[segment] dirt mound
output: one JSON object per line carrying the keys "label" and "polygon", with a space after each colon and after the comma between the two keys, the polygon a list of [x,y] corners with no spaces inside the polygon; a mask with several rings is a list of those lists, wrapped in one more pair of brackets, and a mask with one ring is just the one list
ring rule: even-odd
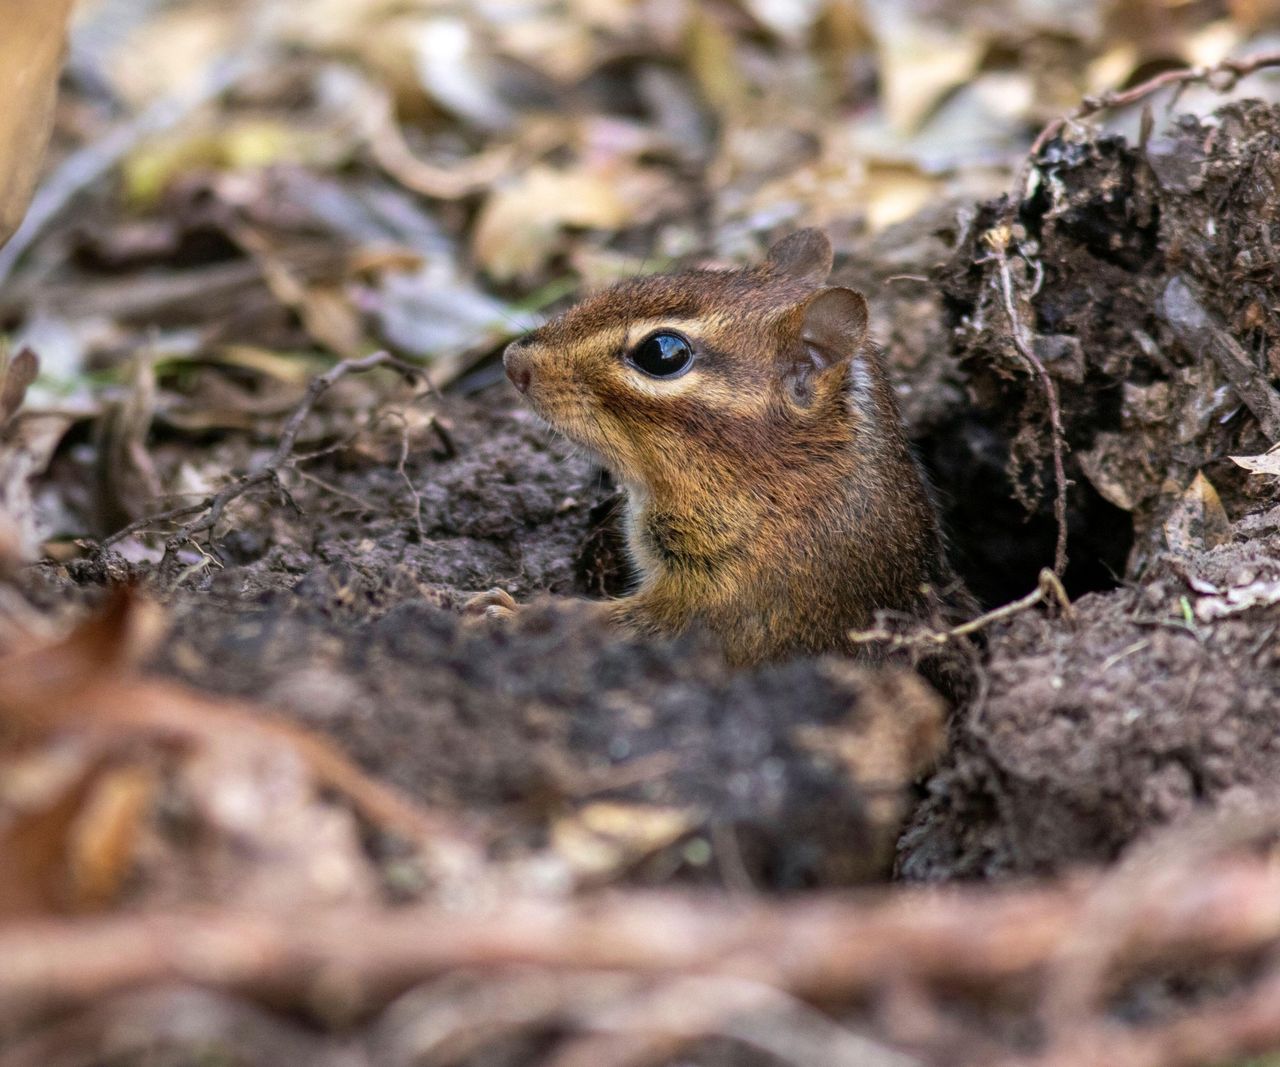
{"label": "dirt mound", "polygon": [[[1010,342],[1001,271],[1030,299],[1035,349],[1056,386],[1065,433],[1073,591],[1111,589],[1082,599],[1072,620],[1031,615],[990,631],[984,692],[952,723],[953,749],[903,843],[899,869],[908,878],[943,878],[1041,870],[1114,857],[1130,840],[1224,794],[1256,790],[1270,775],[1271,602],[1262,594],[1278,557],[1267,506],[1276,500],[1275,478],[1249,474],[1227,458],[1263,450],[1274,396],[1269,357],[1242,367],[1237,350],[1280,352],[1271,279],[1255,268],[1280,232],[1265,182],[1279,155],[1274,108],[1226,108],[1217,124],[1186,122],[1139,148],[1108,137],[1047,147],[1033,194],[1014,212],[1013,244],[1004,260],[989,251],[1007,205],[933,215],[845,260],[845,274],[872,292],[915,435],[934,476],[958,557],[977,590],[1020,595],[1052,556],[1054,492],[1043,387]],[[514,835],[526,843],[546,832],[545,808],[606,768],[663,749],[673,761],[652,797],[631,785],[618,796],[677,807],[689,826],[751,825],[750,874],[776,886],[844,879],[876,867],[859,797],[841,768],[797,745],[795,732],[823,728],[845,697],[822,664],[730,677],[698,646],[619,642],[549,613],[504,636],[466,634],[448,614],[469,593],[497,584],[524,599],[537,592],[598,594],[626,586],[614,515],[618,497],[599,472],[535,424],[506,393],[488,394],[480,404],[393,393],[397,417],[349,426],[342,414],[352,397],[335,390],[314,444],[340,439],[283,476],[288,499],[241,497],[206,554],[182,548],[180,580],[163,582],[178,636],[161,665],[201,687],[261,695],[330,732],[368,766],[438,804],[545,806]],[[107,553],[44,572],[56,589],[153,574],[154,563]],[[887,282],[912,266],[933,271],[938,290]],[[1255,606],[1200,617],[1201,602],[1248,595]],[[554,738],[555,759],[537,757],[539,730]],[[542,708],[547,722],[525,722],[522,706]]]}
{"label": "dirt mound", "polygon": [[1280,675],[1275,640],[1280,620],[1280,510],[1273,509],[1236,523],[1227,542],[1211,549],[1164,556],[1150,566],[1140,585],[1080,599],[1072,620],[1025,615],[991,642],[986,698],[967,711],[955,730],[956,748],[947,768],[930,781],[928,799],[902,842],[901,871],[908,878],[947,878],[1057,871],[1076,863],[1112,861],[1132,840],[1210,805],[1258,806],[1274,799],[1280,760],[1274,695]]}

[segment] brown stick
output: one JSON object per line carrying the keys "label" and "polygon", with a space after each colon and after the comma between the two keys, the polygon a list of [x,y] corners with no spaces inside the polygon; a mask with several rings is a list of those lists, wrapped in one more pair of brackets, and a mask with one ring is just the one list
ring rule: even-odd
{"label": "brown stick", "polygon": [[1006,1061],[1000,1067],[1078,1067],[1083,1064],[1105,1064],[1109,1067],[1201,1067],[1206,1064],[1228,1064],[1274,1051],[1280,1043],[1280,974],[1273,972],[1246,992],[1227,999],[1224,1003],[1187,1014],[1166,1023],[1142,1027],[1127,1027],[1114,1023],[1104,1023],[1080,1030],[1056,1043],[1040,1056]]}
{"label": "brown stick", "polygon": [[[193,911],[33,923],[0,930],[0,1019],[67,1006],[156,982],[181,981],[315,1010],[318,1002],[340,1017],[379,1006],[404,989],[444,972],[535,966],[555,971],[603,970],[652,975],[720,975],[763,983],[812,1003],[848,1003],[892,986],[982,989],[988,998],[1035,995],[1037,981],[1088,913],[1090,883],[1082,878],[1052,888],[935,890],[902,888],[882,897],[831,895],[801,901],[728,906],[708,897],[635,892],[593,901],[508,900],[490,910],[467,912],[435,908],[272,915]],[[1280,935],[1280,868],[1243,858],[1158,879],[1134,891],[1146,896],[1126,940],[1125,968],[1236,956],[1274,943]],[[1276,1013],[1274,1038],[1280,1042],[1280,1013]]]}
{"label": "brown stick", "polygon": [[1265,51],[1243,59],[1226,59],[1217,64],[1164,72],[1126,90],[1111,90],[1098,95],[1086,96],[1074,110],[1047,123],[1036,137],[1018,172],[1013,188],[1010,213],[1028,193],[1028,182],[1037,157],[1048,143],[1069,125],[1104,111],[1133,104],[1168,86],[1184,86],[1198,82],[1210,83],[1216,78],[1225,78],[1225,83],[1219,87],[1221,92],[1228,90],[1240,79],[1261,69],[1280,67],[1280,51]]}
{"label": "brown stick", "polygon": [[898,633],[882,629],[849,632],[848,639],[855,644],[886,642],[895,647],[916,647],[941,646],[953,640],[974,634],[995,622],[1010,618],[1042,602],[1055,601],[1069,620],[1073,615],[1073,609],[1064,587],[1054,571],[1044,568],[1040,573],[1037,587],[1025,596],[980,615],[966,622],[941,631],[926,629],[908,633]]}
{"label": "brown stick", "polygon": [[1055,481],[1055,500],[1054,507],[1057,532],[1053,573],[1061,579],[1068,563],[1067,481],[1064,460],[1065,438],[1056,388],[1050,375],[1028,341],[1025,327],[1016,305],[1007,257],[1009,230],[1001,228],[999,232],[1004,235],[996,240],[994,250],[999,269],[999,278],[1004,307],[1009,323],[1011,337],[1018,352],[1034,370],[1045,396],[1050,418],[1050,435]]}

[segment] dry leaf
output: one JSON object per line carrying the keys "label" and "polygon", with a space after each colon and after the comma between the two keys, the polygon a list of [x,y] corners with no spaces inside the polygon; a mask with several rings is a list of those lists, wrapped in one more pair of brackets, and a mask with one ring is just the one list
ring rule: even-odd
{"label": "dry leaf", "polygon": [[36,182],[51,128],[58,80],[63,56],[65,26],[72,5],[70,0],[0,0],[4,29],[0,36],[0,97],[5,103],[0,109],[0,246],[20,224]]}
{"label": "dry leaf", "polygon": [[629,219],[632,211],[619,195],[616,182],[604,173],[581,170],[558,170],[542,164],[529,169],[520,179],[497,190],[484,205],[473,231],[472,250],[476,260],[494,279],[506,281],[532,274],[555,252],[561,230],[567,226],[611,230],[621,228]]}
{"label": "dry leaf", "polygon": [[957,25],[944,25],[922,17],[915,17],[894,0],[879,0],[868,6],[867,16],[876,38],[880,67],[883,107],[891,126],[902,133],[909,133],[918,127],[947,92],[966,81],[974,74],[988,43],[974,28]]}
{"label": "dry leaf", "polygon": [[17,550],[23,560],[31,561],[38,557],[40,544],[49,536],[50,531],[44,528],[43,517],[37,512],[30,488],[31,480],[44,472],[58,444],[75,421],[74,416],[58,413],[43,414],[21,411],[0,430],[0,524],[17,542]]}
{"label": "dry leaf", "polygon": [[866,187],[866,206],[868,227],[874,233],[912,216],[938,196],[938,182],[910,167],[873,166],[868,169]]}
{"label": "dry leaf", "polygon": [[1273,27],[1280,22],[1280,0],[1228,0],[1227,6],[1233,18],[1242,28],[1251,29]]}
{"label": "dry leaf", "polygon": [[404,42],[412,51],[413,63],[422,88],[432,100],[480,129],[497,130],[510,127],[514,114],[495,87],[496,71],[491,57],[471,25],[464,18],[438,17],[409,30]]}
{"label": "dry leaf", "polygon": [[274,297],[297,314],[306,332],[317,344],[343,358],[358,358],[364,351],[364,333],[362,316],[340,284],[319,282],[308,283],[289,261],[283,251],[275,247],[266,236],[247,226],[237,226],[234,230],[236,241],[251,254],[262,270],[263,278]]}
{"label": "dry leaf", "polygon": [[24,348],[10,359],[6,351],[0,348],[0,428],[1,430],[21,405],[28,388],[35,380],[39,372],[39,360],[29,348]]}
{"label": "dry leaf", "polygon": [[800,44],[812,29],[825,5],[824,0],[743,0],[744,5],[756,19],[781,38],[795,44]]}
{"label": "dry leaf", "polygon": [[597,802],[585,806],[571,814],[555,820],[552,827],[552,842],[555,850],[579,875],[594,877],[608,875],[643,859],[670,845],[692,830],[698,821],[693,813],[665,807],[611,802]]}
{"label": "dry leaf", "polygon": [[1280,603],[1280,580],[1258,580],[1247,585],[1228,589],[1222,596],[1209,596],[1198,599],[1195,606],[1195,616],[1202,621],[1209,621],[1246,611],[1256,607],[1270,606]]}
{"label": "dry leaf", "polygon": [[142,830],[141,823],[148,813],[158,784],[158,776],[152,768],[142,765],[128,765],[109,769],[97,778],[68,829],[66,860],[72,906],[77,910],[102,908],[118,897],[131,870]]}
{"label": "dry leaf", "polygon": [[1234,456],[1228,457],[1237,465],[1253,473],[1280,477],[1280,446],[1275,446],[1264,453],[1252,456]]}
{"label": "dry leaf", "polygon": [[154,205],[174,180],[194,170],[213,168],[230,171],[252,170],[286,162],[327,169],[335,166],[350,155],[356,140],[354,132],[334,129],[303,129],[295,122],[262,118],[219,122],[209,126],[187,125],[146,141],[125,159],[122,170],[124,188],[131,202],[140,208]]}
{"label": "dry leaf", "polygon": [[1203,473],[1197,473],[1190,486],[1183,493],[1163,523],[1163,531],[1168,548],[1175,553],[1189,553],[1214,547],[1226,540],[1230,532],[1230,523],[1216,490]]}
{"label": "dry leaf", "polygon": [[1079,463],[1089,481],[1105,500],[1122,510],[1132,512],[1149,493],[1150,476],[1141,463],[1141,457],[1135,457],[1129,445],[1130,435],[1103,430],[1096,435],[1093,448],[1079,454]]}
{"label": "dry leaf", "polygon": [[[0,919],[23,915],[46,914],[66,908],[70,903],[70,883],[66,867],[69,833],[89,788],[94,768],[84,747],[70,753],[66,744],[18,758],[0,761],[0,780],[36,783],[36,789],[0,791]],[[70,770],[70,776],[58,772]]]}
{"label": "dry leaf", "polygon": [[695,9],[687,27],[685,45],[690,72],[696,80],[703,97],[715,110],[726,116],[743,116],[747,110],[748,98],[747,85],[732,36],[722,28],[712,15],[699,9]]}
{"label": "dry leaf", "polygon": [[237,4],[185,4],[163,5],[150,17],[138,20],[116,18],[127,31],[122,35],[116,30],[117,43],[102,59],[112,87],[135,107],[143,107],[156,99],[178,97],[193,89],[213,63],[237,47],[236,39],[243,28]]}

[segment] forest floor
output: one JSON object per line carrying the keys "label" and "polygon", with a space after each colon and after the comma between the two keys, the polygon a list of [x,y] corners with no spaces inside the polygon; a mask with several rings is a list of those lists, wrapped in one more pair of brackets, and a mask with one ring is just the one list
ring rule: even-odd
{"label": "forest floor", "polygon": [[[601,94],[634,86],[661,121],[592,128],[610,175],[548,170],[464,222],[493,293],[460,274],[445,183],[484,180],[420,169],[371,134],[375,163],[288,163],[246,172],[191,161],[277,136],[244,116],[296,107],[295,133],[323,139],[354,89],[290,67],[238,86],[242,140],[137,148],[123,166],[145,211],[100,198],[38,242],[0,292],[0,321],[14,330],[11,381],[34,352],[43,374],[0,418],[0,752],[0,1066],[77,1063],[860,1064],[1215,1064],[1280,1048],[1280,879],[1274,861],[1280,801],[1280,457],[1267,451],[1280,437],[1280,104],[1237,100],[1123,135],[1068,127],[1037,146],[1012,197],[950,195],[875,227],[827,220],[837,247],[836,278],[865,292],[960,571],[988,610],[1025,598],[968,643],[976,692],[950,710],[906,668],[877,674],[831,657],[735,672],[697,635],[670,642],[603,633],[568,600],[546,600],[505,627],[463,622],[458,609],[471,594],[498,585],[518,598],[617,595],[629,581],[617,523],[621,496],[597,467],[541,426],[500,376],[503,308],[554,310],[577,290],[556,273],[566,263],[583,279],[675,260],[736,261],[754,239],[727,214],[716,239],[657,224],[705,198],[669,138],[695,129],[696,108],[622,57],[602,75]],[[679,202],[638,209],[655,192],[653,156],[683,176]],[[568,195],[585,212],[541,231],[530,220]],[[610,227],[632,226],[620,245],[574,243],[579,230]],[[434,181],[443,225],[405,190]],[[613,181],[630,201],[603,203]]]}

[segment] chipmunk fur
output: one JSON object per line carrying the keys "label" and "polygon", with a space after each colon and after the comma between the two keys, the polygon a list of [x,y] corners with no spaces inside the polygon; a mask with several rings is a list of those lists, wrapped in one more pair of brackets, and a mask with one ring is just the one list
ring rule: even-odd
{"label": "chipmunk fur", "polygon": [[[674,634],[701,626],[717,637],[731,663],[748,664],[822,652],[863,653],[848,634],[873,625],[878,612],[916,620],[934,615],[945,602],[967,604],[967,597],[948,565],[936,513],[907,440],[881,354],[869,340],[867,302],[854,290],[825,285],[834,261],[830,241],[818,230],[802,230],[775,244],[761,266],[735,270],[699,270],[627,280],[595,295],[510,345],[503,356],[508,376],[536,412],[560,433],[592,452],[613,474],[628,494],[624,532],[639,583],[630,595],[602,605],[608,620],[632,632]],[[511,608],[510,598],[498,592],[479,602],[501,615]]]}

